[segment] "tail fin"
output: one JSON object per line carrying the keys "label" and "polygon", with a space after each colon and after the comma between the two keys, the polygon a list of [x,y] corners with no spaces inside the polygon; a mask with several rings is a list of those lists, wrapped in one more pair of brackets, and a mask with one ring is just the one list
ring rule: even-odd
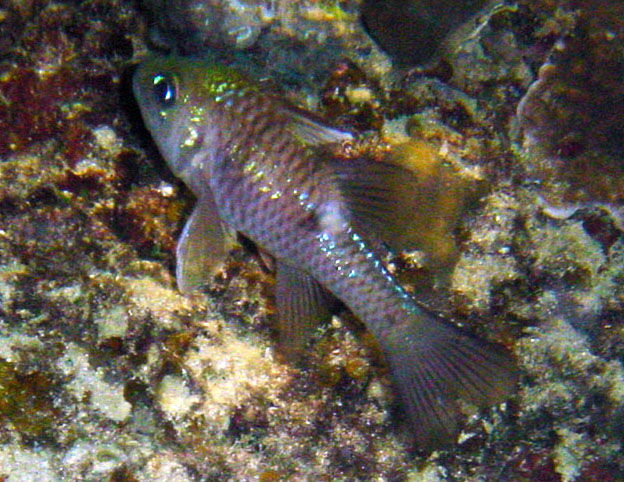
{"label": "tail fin", "polygon": [[458,403],[460,399],[483,408],[501,402],[514,390],[518,374],[512,356],[501,347],[463,333],[453,326],[428,315],[424,320],[411,320],[396,325],[380,340],[388,362],[396,388],[414,428],[417,444],[423,449],[432,449],[453,442],[459,430],[460,408]]}

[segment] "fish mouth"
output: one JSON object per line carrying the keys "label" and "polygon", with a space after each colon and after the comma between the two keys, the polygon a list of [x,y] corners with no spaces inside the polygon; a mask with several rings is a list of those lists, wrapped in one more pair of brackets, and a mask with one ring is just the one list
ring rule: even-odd
{"label": "fish mouth", "polygon": [[179,120],[173,122],[170,126],[168,135],[164,136],[156,136],[156,138],[160,137],[159,148],[168,165],[176,175],[181,175],[184,170],[184,159],[182,159],[182,146],[181,144],[185,129],[184,116],[180,116]]}

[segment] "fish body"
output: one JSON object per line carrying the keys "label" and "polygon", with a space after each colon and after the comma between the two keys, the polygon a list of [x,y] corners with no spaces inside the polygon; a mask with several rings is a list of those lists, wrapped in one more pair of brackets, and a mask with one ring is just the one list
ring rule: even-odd
{"label": "fish body", "polygon": [[384,266],[382,236],[373,232],[390,204],[391,193],[378,185],[389,166],[363,161],[343,161],[342,165],[327,159],[318,146],[351,138],[350,134],[329,127],[318,119],[280,100],[233,70],[206,62],[173,57],[155,57],[142,64],[135,74],[133,88],[147,126],[169,166],[192,190],[199,200],[178,242],[176,278],[181,291],[192,291],[219,267],[227,251],[228,232],[236,231],[242,233],[275,259],[277,312],[282,348],[293,358],[303,349],[310,327],[328,317],[332,298],[340,299],[376,337],[388,363],[398,395],[414,427],[415,436],[423,448],[432,448],[450,441],[457,434],[460,398],[484,407],[503,400],[512,390],[517,376],[512,360],[503,349],[465,334],[418,306]]}

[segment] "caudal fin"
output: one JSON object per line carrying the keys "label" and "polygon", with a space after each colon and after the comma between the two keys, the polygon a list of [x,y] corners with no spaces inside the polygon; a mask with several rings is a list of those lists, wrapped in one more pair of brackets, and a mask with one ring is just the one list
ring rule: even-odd
{"label": "caudal fin", "polygon": [[454,327],[428,315],[424,320],[411,320],[394,326],[381,341],[397,391],[415,430],[416,441],[421,449],[433,449],[454,441],[459,431],[459,421],[462,417],[458,401],[463,400],[483,408],[502,402],[514,390],[518,375],[514,362],[510,354],[501,347],[465,334]]}

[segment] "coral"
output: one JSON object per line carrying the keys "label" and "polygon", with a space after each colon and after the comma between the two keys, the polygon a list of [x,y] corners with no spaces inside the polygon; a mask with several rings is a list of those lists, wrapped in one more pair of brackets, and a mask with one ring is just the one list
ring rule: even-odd
{"label": "coral", "polygon": [[159,43],[179,52],[222,57],[247,71],[251,70],[259,77],[268,75],[275,79],[280,79],[281,87],[296,86],[312,87],[323,81],[328,72],[348,56],[350,61],[373,73],[382,69],[387,71],[390,63],[368,37],[358,22],[358,1],[280,0],[256,2],[233,0],[218,1],[212,0],[179,0],[167,3],[164,9],[160,0],[150,0],[145,2],[151,14],[159,36]]}
{"label": "coral", "polygon": [[12,445],[7,444],[0,447],[0,475],[6,480],[12,482],[22,480],[36,480],[50,482],[57,480],[58,473],[54,469],[51,459],[51,453],[44,450],[20,447],[18,444]]}
{"label": "coral", "polygon": [[64,375],[73,379],[65,388],[77,399],[89,399],[91,408],[98,411],[105,417],[117,422],[121,422],[127,419],[130,413],[131,405],[124,399],[123,388],[122,384],[112,384],[105,381],[101,372],[97,370],[92,370],[87,353],[77,346],[70,344],[66,347],[65,355],[58,361],[60,370]]}
{"label": "coral", "polygon": [[451,291],[455,299],[455,303],[467,310],[480,312],[487,311],[493,302],[491,290],[493,286],[511,284],[522,277],[517,262],[511,254],[514,243],[512,236],[514,225],[516,221],[520,207],[516,199],[503,191],[494,193],[487,198],[478,223],[471,231],[470,236],[456,268],[453,273]]}
{"label": "coral", "polygon": [[215,0],[201,1],[187,0],[176,2],[164,2],[156,0],[147,3],[160,28],[166,35],[181,37],[179,33],[184,32],[185,41],[196,44],[239,49],[244,49],[253,45],[258,39],[263,30],[267,29],[276,18],[279,6],[270,1],[219,1]]}
{"label": "coral", "polygon": [[169,417],[173,419],[182,417],[191,409],[193,405],[199,402],[199,396],[191,394],[189,388],[185,385],[183,380],[172,375],[166,375],[161,381],[156,391],[157,401],[161,410]]}
{"label": "coral", "polygon": [[543,184],[544,196],[556,205],[575,203],[607,203],[613,206],[622,206],[624,187],[621,181],[624,173],[621,159],[623,131],[620,120],[623,116],[621,99],[624,94],[624,82],[621,77],[624,69],[624,30],[622,5],[607,1],[591,2],[563,2],[561,10],[570,12],[567,17],[560,13],[551,24],[550,29],[559,35],[545,62],[539,68],[538,75],[518,105],[517,117],[526,167],[532,177]]}
{"label": "coral", "polygon": [[362,20],[371,36],[399,63],[409,65],[421,64],[430,62],[445,49],[445,45],[452,33],[488,3],[486,0],[462,2],[461,7],[455,2],[447,2],[415,0],[364,0],[361,6],[361,12]]}

